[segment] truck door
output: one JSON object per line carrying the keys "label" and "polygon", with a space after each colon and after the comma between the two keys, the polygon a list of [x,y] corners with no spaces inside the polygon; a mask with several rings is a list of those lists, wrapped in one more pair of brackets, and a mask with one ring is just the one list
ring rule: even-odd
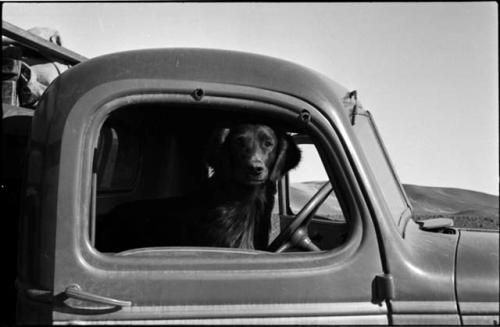
{"label": "truck door", "polygon": [[[228,99],[213,97],[217,106],[182,106],[182,110],[164,109],[176,107],[173,97],[166,96],[155,102],[144,103],[144,95],[113,100],[114,111],[109,111],[107,121],[116,125],[106,125],[106,118],[95,119],[91,127],[80,126],[82,120],[88,119],[89,112],[70,114],[66,124],[71,130],[65,130],[61,147],[57,217],[58,221],[55,258],[53,319],[55,323],[174,323],[296,323],[301,324],[388,323],[388,312],[385,303],[377,293],[377,278],[382,272],[379,249],[372,222],[358,190],[348,181],[347,162],[338,138],[332,126],[311,106],[296,99],[290,100],[287,109],[275,105],[238,99],[242,105],[232,106]],[[194,147],[187,140],[185,125],[194,131],[225,122],[235,122],[250,118],[268,121],[270,112],[281,117],[291,133],[297,133],[297,126],[286,122],[286,117],[296,117],[305,108],[316,115],[320,132],[311,132],[318,144],[327,179],[331,183],[337,206],[323,208],[310,222],[311,236],[323,249],[308,251],[297,247],[281,253],[227,248],[156,246],[133,247],[122,252],[105,252],[96,247],[93,237],[100,233],[98,220],[105,219],[106,213],[113,205],[139,200],[173,196],[182,189],[182,177],[189,177],[181,157]],[[274,210],[283,231],[304,204],[299,202],[292,204],[285,202],[283,210]],[[296,187],[308,201],[323,183],[310,184],[300,183],[288,187]],[[341,224],[328,218],[327,214],[340,215],[345,219],[344,233],[335,234]],[[113,186],[114,181],[132,181],[124,188],[98,189],[103,185]],[[116,234],[135,231],[118,223],[111,230]],[[141,230],[140,224],[147,221],[146,213],[137,217],[137,236]],[[284,180],[280,184],[280,198],[289,199],[282,194],[289,191]],[[106,156],[101,155],[103,146],[107,147]],[[108,141],[99,141],[99,136],[108,137]],[[86,97],[97,102],[96,97]],[[338,241],[341,234],[346,239]],[[198,117],[197,124],[191,117]]]}

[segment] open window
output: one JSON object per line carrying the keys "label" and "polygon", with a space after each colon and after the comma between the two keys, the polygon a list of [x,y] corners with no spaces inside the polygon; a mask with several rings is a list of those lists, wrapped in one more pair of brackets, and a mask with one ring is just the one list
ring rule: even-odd
{"label": "open window", "polygon": [[[206,247],[203,243],[197,242],[196,235],[202,238],[203,230],[196,229],[192,222],[193,210],[200,198],[200,190],[212,177],[213,169],[207,161],[207,144],[212,138],[215,130],[250,122],[279,128],[291,136],[302,152],[302,159],[297,167],[286,174],[276,183],[275,199],[269,225],[265,227],[269,237],[264,252],[298,252],[307,250],[320,251],[335,249],[346,241],[349,231],[349,220],[336,196],[335,181],[330,181],[322,160],[311,136],[303,125],[282,121],[274,117],[248,112],[233,111],[228,107],[178,105],[166,111],[162,104],[135,104],[112,111],[101,126],[93,160],[94,197],[91,202],[95,207],[91,212],[90,235],[91,242],[100,252],[126,254],[147,252],[151,249]],[[309,238],[310,246],[291,240],[299,227]],[[309,204],[308,211],[297,228],[297,218]],[[322,187],[327,189],[320,194]]]}
{"label": "open window", "polygon": [[[289,211],[288,220],[293,219],[307,204],[311,200],[311,196],[319,192],[322,187],[329,181],[329,178],[317,149],[311,139],[305,135],[297,135],[295,138],[298,145],[301,150],[302,156],[301,164],[296,169],[291,171],[288,176]],[[334,191],[331,191],[312,214],[311,221],[308,225],[308,234],[312,241],[321,249],[333,249],[339,246],[346,240],[347,234],[347,221]]]}

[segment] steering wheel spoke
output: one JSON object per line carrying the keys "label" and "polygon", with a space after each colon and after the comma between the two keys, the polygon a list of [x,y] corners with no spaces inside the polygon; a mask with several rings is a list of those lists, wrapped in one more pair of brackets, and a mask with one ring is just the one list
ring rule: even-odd
{"label": "steering wheel spoke", "polygon": [[311,220],[314,214],[319,207],[326,199],[333,189],[331,183],[328,181],[315,193],[302,209],[295,217],[295,218],[276,238],[269,247],[269,250],[279,253],[284,251],[294,246],[300,247],[306,250],[313,251],[321,251],[312,241],[307,234],[307,226]]}
{"label": "steering wheel spoke", "polygon": [[308,234],[307,229],[304,227],[300,227],[302,228],[297,229],[293,235],[291,239],[291,243],[294,245],[298,246],[306,250],[313,251],[321,251],[312,241],[309,237]]}

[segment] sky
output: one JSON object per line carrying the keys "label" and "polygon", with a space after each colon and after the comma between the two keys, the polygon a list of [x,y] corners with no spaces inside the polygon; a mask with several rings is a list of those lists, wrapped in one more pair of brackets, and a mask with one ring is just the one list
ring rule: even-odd
{"label": "sky", "polygon": [[188,47],[214,48],[244,51],[272,56],[291,61],[319,71],[351,90],[356,90],[364,108],[371,112],[402,183],[467,189],[498,195],[499,189],[498,10],[496,2],[437,2],[393,3],[15,3],[4,3],[2,20],[26,29],[36,26],[50,27],[59,30],[65,47],[89,58],[114,52],[143,48]]}

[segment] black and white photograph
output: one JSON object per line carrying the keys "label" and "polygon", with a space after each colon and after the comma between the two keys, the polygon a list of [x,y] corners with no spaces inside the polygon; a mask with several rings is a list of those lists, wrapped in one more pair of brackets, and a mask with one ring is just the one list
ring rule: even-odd
{"label": "black and white photograph", "polygon": [[471,2],[2,2],[2,223],[4,256],[2,286],[8,304],[0,325],[500,325],[499,226],[499,126],[498,2]]}

